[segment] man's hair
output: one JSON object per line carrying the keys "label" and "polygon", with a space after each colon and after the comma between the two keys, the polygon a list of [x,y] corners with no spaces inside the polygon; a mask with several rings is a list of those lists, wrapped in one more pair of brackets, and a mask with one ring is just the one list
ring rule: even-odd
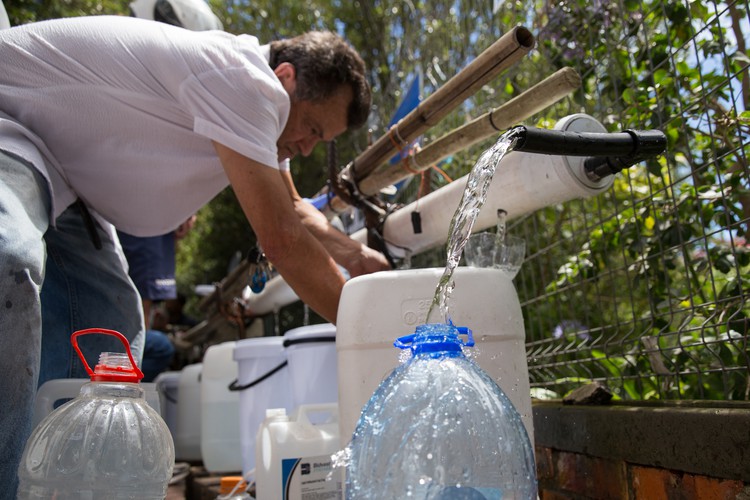
{"label": "man's hair", "polygon": [[366,122],[371,104],[371,92],[365,76],[365,64],[357,52],[339,36],[331,32],[313,31],[293,38],[270,42],[270,65],[272,69],[285,62],[291,63],[295,67],[296,79],[295,99],[321,102],[335,93],[341,86],[349,85],[352,90],[352,100],[347,111],[347,128],[358,128]]}

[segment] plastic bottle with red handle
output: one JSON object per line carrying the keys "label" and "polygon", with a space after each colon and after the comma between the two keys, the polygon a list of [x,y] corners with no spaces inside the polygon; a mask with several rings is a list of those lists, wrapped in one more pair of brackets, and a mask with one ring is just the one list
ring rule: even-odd
{"label": "plastic bottle with red handle", "polygon": [[[88,329],[75,332],[70,339],[92,380],[81,388],[80,395],[51,412],[36,428],[27,442],[19,469],[19,499],[118,499],[161,500],[165,498],[174,463],[174,447],[169,429],[158,412],[148,405],[139,382],[144,377],[134,360],[127,339],[119,332],[102,329]],[[116,336],[125,345],[126,353],[101,353],[99,361],[93,371],[85,360],[78,345],[78,337],[91,334],[102,334]]]}

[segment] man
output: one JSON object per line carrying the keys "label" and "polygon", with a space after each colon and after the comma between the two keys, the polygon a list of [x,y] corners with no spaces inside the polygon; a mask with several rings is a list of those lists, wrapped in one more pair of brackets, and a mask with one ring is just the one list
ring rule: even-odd
{"label": "man", "polygon": [[[137,357],[141,355],[143,339],[141,303],[116,254],[112,226],[139,237],[168,233],[230,183],[266,255],[302,299],[329,321],[334,321],[344,279],[336,265],[337,261],[354,276],[388,268],[384,257],[336,231],[296,193],[288,169],[288,160],[298,154],[308,155],[315,146],[365,122],[371,98],[361,59],[338,37],[329,33],[313,33],[261,47],[251,35],[234,36],[220,31],[195,32],[160,23],[125,17],[89,17],[42,22],[0,31],[0,263],[0,390],[5,408],[0,414],[0,490],[5,498],[14,498],[17,468],[30,425],[33,396],[37,384],[49,378],[85,375],[70,348],[70,332],[87,327],[111,328],[126,334]],[[107,336],[86,336],[89,364],[94,365],[99,352],[123,348],[106,345]]]}

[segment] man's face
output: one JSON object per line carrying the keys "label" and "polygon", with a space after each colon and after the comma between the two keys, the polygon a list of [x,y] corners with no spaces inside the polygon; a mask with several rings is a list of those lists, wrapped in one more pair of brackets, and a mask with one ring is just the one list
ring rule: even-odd
{"label": "man's face", "polygon": [[322,103],[316,103],[296,100],[292,97],[290,113],[287,123],[277,142],[279,161],[292,158],[297,155],[308,156],[319,141],[330,141],[347,130],[347,113],[348,105],[351,100],[351,89],[343,88]]}
{"label": "man's face", "polygon": [[293,66],[287,63],[283,63],[275,72],[290,96],[291,102],[290,112],[287,123],[277,142],[278,154],[278,160],[291,159],[299,154],[306,156],[310,154],[317,143],[321,141],[330,141],[347,130],[347,110],[352,98],[352,90],[347,86],[342,87],[323,102],[315,103],[303,100],[297,100],[294,96],[296,81]]}

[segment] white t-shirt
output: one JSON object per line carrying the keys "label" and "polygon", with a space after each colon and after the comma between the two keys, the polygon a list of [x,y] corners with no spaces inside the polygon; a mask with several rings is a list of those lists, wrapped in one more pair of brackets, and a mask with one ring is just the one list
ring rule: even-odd
{"label": "white t-shirt", "polygon": [[101,16],[47,21],[0,31],[0,148],[28,159],[51,181],[54,218],[78,197],[118,229],[142,237],[170,232],[229,184],[211,141],[216,141],[268,167],[288,169],[288,162],[278,163],[276,142],[288,119],[290,103],[287,93],[268,65],[268,46],[260,46],[255,36],[235,36],[221,31],[195,32],[156,22],[126,17]]}

